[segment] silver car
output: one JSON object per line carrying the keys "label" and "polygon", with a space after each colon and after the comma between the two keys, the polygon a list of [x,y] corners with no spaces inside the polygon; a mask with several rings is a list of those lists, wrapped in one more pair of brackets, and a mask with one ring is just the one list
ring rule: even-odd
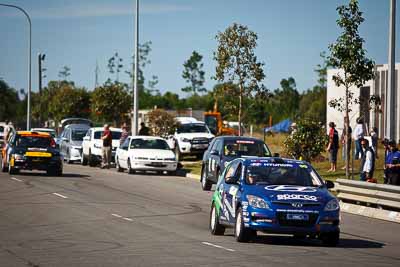
{"label": "silver car", "polygon": [[81,161],[82,153],[82,144],[83,138],[90,127],[89,125],[77,124],[71,124],[66,126],[60,136],[59,145],[60,150],[61,154],[68,163],[72,163],[74,161]]}

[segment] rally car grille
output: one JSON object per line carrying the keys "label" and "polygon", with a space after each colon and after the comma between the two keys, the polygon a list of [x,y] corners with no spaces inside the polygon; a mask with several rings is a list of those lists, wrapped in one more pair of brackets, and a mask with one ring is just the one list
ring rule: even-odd
{"label": "rally car grille", "polygon": [[293,202],[277,201],[272,201],[272,203],[276,205],[289,206],[295,206],[292,204],[296,204],[301,203],[301,207],[316,207],[320,206],[320,203],[309,203],[297,202]]}
{"label": "rally car grille", "polygon": [[287,218],[287,214],[289,213],[283,212],[277,212],[277,216],[278,222],[281,226],[303,227],[309,227],[314,226],[318,218],[318,214],[308,214],[309,217],[308,220],[288,220]]}
{"label": "rally car grille", "polygon": [[208,144],[209,142],[210,141],[206,138],[194,138],[191,140],[191,144]]}

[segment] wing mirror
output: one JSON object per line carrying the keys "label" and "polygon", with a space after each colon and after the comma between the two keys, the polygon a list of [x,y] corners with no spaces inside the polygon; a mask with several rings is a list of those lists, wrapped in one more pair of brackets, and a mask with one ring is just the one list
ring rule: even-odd
{"label": "wing mirror", "polygon": [[328,189],[334,188],[334,186],[335,186],[333,182],[329,180],[328,180],[326,181],[325,182],[325,183]]}
{"label": "wing mirror", "polygon": [[212,155],[219,156],[219,151],[217,150],[213,150],[209,153]]}
{"label": "wing mirror", "polygon": [[90,136],[86,136],[82,139],[85,141],[90,141]]}
{"label": "wing mirror", "polygon": [[62,141],[68,142],[69,141],[68,138],[64,137],[63,136]]}

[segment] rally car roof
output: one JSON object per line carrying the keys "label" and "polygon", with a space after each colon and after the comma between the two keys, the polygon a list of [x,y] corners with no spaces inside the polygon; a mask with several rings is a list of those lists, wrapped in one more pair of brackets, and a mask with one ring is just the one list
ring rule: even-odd
{"label": "rally car roof", "polygon": [[47,137],[51,137],[50,133],[45,132],[31,131],[17,131],[17,135],[24,136],[34,136]]}
{"label": "rally car roof", "polygon": [[232,140],[242,140],[251,141],[264,142],[260,139],[252,137],[236,136],[219,136],[214,139]]}

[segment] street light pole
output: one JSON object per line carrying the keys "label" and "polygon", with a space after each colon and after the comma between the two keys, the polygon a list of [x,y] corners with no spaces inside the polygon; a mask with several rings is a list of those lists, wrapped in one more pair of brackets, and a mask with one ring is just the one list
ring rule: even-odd
{"label": "street light pole", "polygon": [[396,93],[395,82],[395,37],[396,15],[396,0],[390,0],[390,8],[389,31],[389,36],[388,71],[388,84],[386,98],[386,137],[390,139],[396,139],[395,132],[396,127],[395,122],[395,112],[394,114],[395,107],[395,97]]}
{"label": "street light pole", "polygon": [[42,113],[42,60],[43,62],[45,58],[45,54],[40,54],[39,52],[38,57],[38,71],[39,77],[38,75],[39,95],[39,123],[41,127],[42,125],[42,118],[43,120]]}
{"label": "street light pole", "polygon": [[0,3],[0,6],[15,8],[23,12],[27,19],[29,24],[29,49],[28,47],[29,53],[29,59],[28,68],[29,66],[28,75],[28,88],[27,107],[27,130],[30,130],[31,122],[30,118],[31,118],[31,69],[31,49],[32,31],[31,20],[28,14],[25,10],[18,6],[8,4],[4,4]]}
{"label": "street light pole", "polygon": [[138,133],[138,102],[139,104],[138,97],[138,60],[139,56],[138,54],[139,32],[139,0],[136,0],[136,13],[135,34],[135,54],[134,71],[133,92],[133,116],[132,135],[137,135]]}

